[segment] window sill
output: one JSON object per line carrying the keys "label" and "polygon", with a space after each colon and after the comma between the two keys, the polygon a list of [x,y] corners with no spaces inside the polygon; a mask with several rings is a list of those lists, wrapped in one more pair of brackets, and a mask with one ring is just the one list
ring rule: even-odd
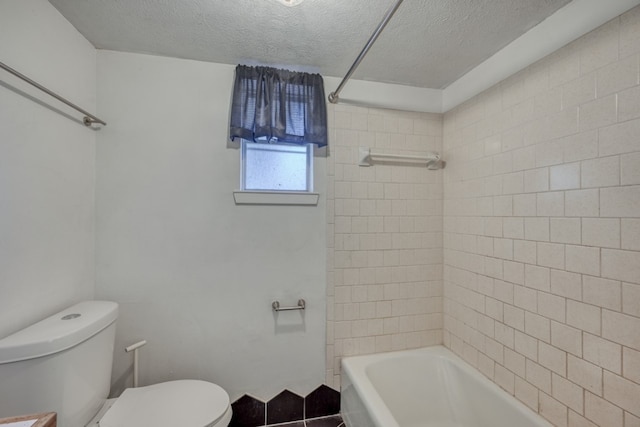
{"label": "window sill", "polygon": [[295,192],[281,192],[259,191],[242,191],[238,190],[233,192],[235,203],[237,205],[300,205],[317,206],[319,198],[319,193]]}

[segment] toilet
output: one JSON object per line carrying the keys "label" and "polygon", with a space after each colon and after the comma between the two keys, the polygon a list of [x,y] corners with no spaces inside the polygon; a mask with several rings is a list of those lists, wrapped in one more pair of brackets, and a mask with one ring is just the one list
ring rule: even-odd
{"label": "toilet", "polygon": [[199,380],[178,380],[125,390],[118,399],[108,399],[110,385],[118,304],[106,301],[84,301],[0,340],[0,418],[43,412],[58,412],[58,427],[228,427],[232,413],[228,394],[219,385]]}

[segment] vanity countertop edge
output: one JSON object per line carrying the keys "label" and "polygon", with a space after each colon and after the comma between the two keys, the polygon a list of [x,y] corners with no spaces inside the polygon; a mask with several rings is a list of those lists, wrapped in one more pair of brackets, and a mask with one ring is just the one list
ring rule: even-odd
{"label": "vanity countertop edge", "polygon": [[47,413],[43,413],[20,416],[17,416],[5,418],[0,418],[0,427],[7,424],[16,423],[23,421],[38,420],[30,427],[56,427],[57,423],[57,417],[55,412],[51,412]]}

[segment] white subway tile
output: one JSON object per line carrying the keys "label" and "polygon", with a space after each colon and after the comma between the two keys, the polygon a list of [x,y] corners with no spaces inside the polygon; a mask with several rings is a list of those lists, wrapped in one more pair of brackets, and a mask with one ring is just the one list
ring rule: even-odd
{"label": "white subway tile", "polygon": [[569,410],[569,418],[568,416],[569,422],[569,427],[598,427],[593,423],[582,416],[582,415],[578,414],[572,410]]}
{"label": "white subway tile", "polygon": [[514,305],[516,306],[532,312],[537,312],[537,291],[523,286],[514,286]]}
{"label": "white subway tile", "polygon": [[620,219],[600,218],[582,218],[582,244],[588,246],[597,246],[611,248],[619,248],[621,236],[620,231]]}
{"label": "white subway tile", "polygon": [[588,190],[583,190],[565,191],[565,216],[570,217],[596,217],[600,216],[600,204],[599,189],[590,189]]}
{"label": "white subway tile", "polygon": [[524,219],[520,217],[509,217],[503,219],[503,235],[505,238],[518,239],[524,239]]}
{"label": "white subway tile", "polygon": [[550,272],[549,268],[536,266],[527,264],[525,267],[525,286],[531,288],[538,290],[545,291],[549,292],[551,290],[550,281]]}
{"label": "white subway tile", "polygon": [[640,417],[637,417],[632,414],[628,412],[624,412],[624,427],[640,427]]}
{"label": "white subway tile", "polygon": [[564,144],[562,139],[555,139],[553,140],[539,143],[535,145],[535,154],[536,158],[535,167],[541,167],[555,165],[563,163],[564,159]]}
{"label": "white subway tile", "polygon": [[524,191],[524,172],[517,172],[513,173],[502,175],[502,188],[503,194],[518,194]]}
{"label": "white subway tile", "polygon": [[550,238],[551,242],[575,244],[581,244],[581,218],[550,218]]}
{"label": "white subway tile", "polygon": [[549,70],[547,64],[538,64],[527,68],[524,80],[524,86],[525,98],[529,98],[539,93],[546,91],[549,87]]}
{"label": "white subway tile", "polygon": [[[551,88],[574,80],[580,76],[580,54],[574,45],[568,45],[553,53],[550,59],[552,59],[549,66],[549,84]],[[555,92],[560,92],[556,88]]]}
{"label": "white subway tile", "polygon": [[566,406],[550,396],[544,393],[539,393],[539,411],[540,415],[553,423],[556,427],[567,427],[568,418],[567,407]]}
{"label": "white subway tile", "polygon": [[528,335],[518,331],[515,331],[514,350],[523,355],[529,359],[533,361],[537,361],[537,344],[538,340]]}
{"label": "white subway tile", "polygon": [[514,384],[515,378],[514,374],[497,363],[495,366],[494,382],[510,394],[513,394],[515,385]]}
{"label": "white subway tile", "polygon": [[624,347],[622,356],[623,364],[622,373],[624,377],[639,384],[640,384],[640,352],[626,347]]}
{"label": "white subway tile", "polygon": [[503,227],[503,219],[499,217],[492,217],[488,218],[485,218],[484,223],[484,233],[486,236],[497,237],[502,237]]}
{"label": "white subway tile", "polygon": [[509,326],[517,330],[524,331],[524,310],[510,305],[505,303],[504,308],[504,323]]}
{"label": "white subway tile", "polygon": [[622,288],[622,304],[623,308],[622,311],[627,314],[633,315],[640,318],[640,286],[636,284],[623,283]]}
{"label": "white subway tile", "polygon": [[609,249],[602,249],[602,277],[630,282],[633,283],[640,284],[640,252],[636,251],[625,251]]}
{"label": "white subway tile", "polygon": [[538,389],[521,378],[517,376],[515,379],[515,397],[526,405],[533,410],[537,412],[539,406],[538,401]]}
{"label": "white subway tile", "polygon": [[570,107],[586,103],[596,98],[596,73],[591,73],[582,77],[569,82],[562,86],[562,102],[563,108]]}
{"label": "white subway tile", "polygon": [[525,218],[525,240],[545,241],[549,241],[550,233],[549,218]]}
{"label": "white subway tile", "polygon": [[532,216],[536,216],[536,209],[537,199],[536,194],[518,194],[513,196],[514,210],[514,216],[523,217]]}
{"label": "white subway tile", "polygon": [[510,348],[514,348],[514,334],[515,330],[511,327],[502,324],[496,321],[495,326],[495,338],[497,341]]}
{"label": "white subway tile", "polygon": [[399,318],[397,317],[388,317],[383,319],[383,333],[386,334],[394,334],[399,332]]}
{"label": "white subway tile", "polygon": [[538,314],[551,319],[564,323],[566,319],[566,310],[565,308],[566,302],[565,298],[544,292],[538,292]]}
{"label": "white subway tile", "polygon": [[571,300],[567,300],[567,324],[594,334],[599,335],[601,331],[602,316],[601,309],[598,307]]}
{"label": "white subway tile", "polygon": [[619,406],[637,416],[640,416],[640,385],[612,373],[604,371],[604,398],[612,402],[614,402]]}
{"label": "white subway tile", "polygon": [[537,193],[537,216],[559,217],[564,216],[564,192],[560,191],[553,192]]}
{"label": "white subway tile", "polygon": [[621,233],[622,237],[621,248],[626,249],[640,251],[640,219],[621,219],[622,232]]}
{"label": "white subway tile", "polygon": [[494,280],[494,289],[493,293],[495,297],[499,300],[508,304],[513,304],[513,284],[511,283],[504,282],[501,280]]}
{"label": "white subway tile", "polygon": [[638,118],[640,118],[640,86],[637,86],[618,93],[618,121],[622,122]]}
{"label": "white subway tile", "polygon": [[630,217],[634,218],[640,216],[640,185],[635,186],[617,187],[601,189],[600,206],[600,210],[601,216],[610,217]]}
{"label": "white subway tile", "polygon": [[543,342],[539,340],[538,347],[538,363],[543,366],[560,375],[566,378],[567,357],[567,353]]}
{"label": "white subway tile", "polygon": [[509,173],[513,171],[513,158],[511,152],[506,152],[504,153],[497,154],[493,156],[493,174],[502,174]]}
{"label": "white subway tile", "polygon": [[620,16],[619,49],[620,57],[625,57],[632,54],[640,52],[640,10],[637,8],[632,8],[631,10],[625,13]]}
{"label": "white subway tile", "polygon": [[513,196],[497,196],[493,198],[494,215],[499,216],[507,217],[513,215]]}
{"label": "white subway tile", "polygon": [[585,392],[585,417],[594,422],[599,426],[614,427],[623,427],[623,412],[620,408],[601,398],[589,392]]}
{"label": "white subway tile", "polygon": [[503,266],[504,270],[504,280],[515,284],[524,285],[524,264],[517,262],[510,262],[506,261]]}
{"label": "white subway tile", "polygon": [[583,104],[579,106],[579,131],[582,132],[601,128],[613,124],[617,122],[617,98],[615,94]]}
{"label": "white subway tile", "polygon": [[538,339],[546,342],[550,342],[550,320],[542,316],[526,311],[525,314],[525,332],[530,335]]}
{"label": "white subway tile", "polygon": [[547,117],[547,124],[546,122],[547,129],[546,131],[549,138],[553,139],[562,137],[577,133],[578,129],[578,107],[570,107],[558,113],[554,113]]}
{"label": "white subway tile", "polygon": [[583,388],[554,373],[552,375],[552,396],[578,413],[583,413],[584,407],[584,395]]}
{"label": "white subway tile", "polygon": [[607,157],[583,161],[581,165],[581,182],[582,188],[589,188],[615,186],[620,184],[620,158],[617,156],[610,156],[612,157]]}
{"label": "white subway tile", "polygon": [[581,275],[565,271],[552,269],[550,274],[551,282],[551,292],[555,294],[576,300],[582,300],[582,286]]}
{"label": "white subway tile", "polygon": [[622,288],[620,282],[585,275],[583,278],[583,301],[586,303],[610,309],[617,311],[621,311]]}
{"label": "white subway tile", "polygon": [[599,129],[599,156],[607,156],[628,153],[638,151],[640,143],[638,137],[640,133],[640,119],[636,119]]}
{"label": "white subway tile", "polygon": [[619,41],[619,21],[614,19],[592,31],[579,40],[580,48],[580,68],[583,75],[597,69],[614,62],[618,59]]}
{"label": "white subway tile", "polygon": [[620,60],[609,65],[597,71],[597,96],[601,98],[614,93],[619,92],[624,89],[639,85],[638,79],[640,74],[639,69],[638,57],[634,55]]}
{"label": "white subway tile", "polygon": [[536,242],[524,240],[514,240],[514,260],[530,264],[536,264],[536,253],[537,251]]}
{"label": "white subway tile", "polygon": [[[571,163],[568,164],[550,167],[550,190],[563,190],[580,188],[580,163]],[[537,191],[543,191],[542,189]]]}
{"label": "white subway tile", "polygon": [[564,146],[564,162],[570,162],[584,160],[598,157],[598,132],[593,130],[566,137],[561,139]]}
{"label": "white subway tile", "polygon": [[527,358],[526,363],[526,380],[535,386],[542,391],[547,393],[551,393],[551,371],[543,367],[537,363]]}
{"label": "white subway tile", "polygon": [[581,358],[583,351],[583,347],[582,330],[568,326],[558,322],[552,321],[551,324],[551,344],[556,347],[567,352],[575,355]]}
{"label": "white subway tile", "polygon": [[526,170],[524,174],[524,190],[526,193],[537,192],[549,191],[549,168],[540,168],[538,169]]}
{"label": "white subway tile", "polygon": [[616,373],[621,373],[622,347],[618,344],[606,340],[599,337],[585,332],[583,339],[583,354],[584,359],[598,366]]}
{"label": "white subway tile", "polygon": [[[521,148],[523,145],[523,140],[524,134],[521,128],[517,127],[504,132],[503,132],[501,136],[501,141],[502,145],[501,150],[504,152],[515,150]],[[498,127],[501,125],[498,123],[493,124]],[[494,122],[498,122],[498,120],[494,120]]]}
{"label": "white subway tile", "polygon": [[376,302],[368,302],[366,303],[362,303],[358,304],[359,309],[357,310],[359,311],[358,315],[359,319],[376,319]]}
{"label": "white subway tile", "polygon": [[555,243],[549,243],[537,242],[537,261],[538,265],[552,268],[563,269],[565,268],[565,249],[564,245]]}
{"label": "white subway tile", "polygon": [[[634,152],[636,153],[626,154],[621,156],[620,161],[620,168],[621,184],[624,185],[640,184],[640,152]],[[640,212],[638,215],[640,216]]]}
{"label": "white subway tile", "polygon": [[495,238],[494,241],[494,256],[501,259],[506,260],[513,260],[513,240],[509,239],[505,239]]}
{"label": "white subway tile", "polygon": [[598,276],[600,275],[600,248],[583,246],[566,245],[565,249],[566,263],[566,270],[574,272]]}
{"label": "white subway tile", "polygon": [[535,167],[535,147],[533,146],[517,149],[511,152],[513,157],[513,171],[523,171],[531,169]]}
{"label": "white subway tile", "polygon": [[640,318],[607,310],[603,310],[602,317],[602,337],[612,341],[629,347],[636,350],[640,350],[640,326]]}
{"label": "white subway tile", "polygon": [[571,381],[583,387],[587,390],[600,396],[602,395],[602,368],[569,354],[567,360],[568,373],[567,378]]}

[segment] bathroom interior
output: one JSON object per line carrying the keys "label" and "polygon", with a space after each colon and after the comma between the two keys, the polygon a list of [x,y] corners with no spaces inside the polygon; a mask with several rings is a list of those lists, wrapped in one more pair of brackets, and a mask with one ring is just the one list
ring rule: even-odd
{"label": "bathroom interior", "polygon": [[[134,356],[124,348],[145,341],[136,354],[139,388],[190,379],[213,383],[228,395],[231,419],[214,426],[252,427],[270,425],[301,427],[490,426],[482,422],[439,424],[425,416],[413,423],[371,415],[365,423],[346,414],[344,359],[432,348],[451,354],[534,419],[532,426],[581,427],[640,427],[640,0],[294,0],[1,0],[0,5],[0,62],[99,118],[84,126],[83,114],[4,69],[0,69],[0,342],[40,321],[86,300],[117,303],[109,394],[114,399],[133,387]],[[328,145],[310,144],[307,192],[262,192],[243,189],[245,147],[229,137],[237,65],[322,75]],[[13,412],[0,404],[0,418],[27,415]],[[0,350],[0,396],[6,362]]]}

